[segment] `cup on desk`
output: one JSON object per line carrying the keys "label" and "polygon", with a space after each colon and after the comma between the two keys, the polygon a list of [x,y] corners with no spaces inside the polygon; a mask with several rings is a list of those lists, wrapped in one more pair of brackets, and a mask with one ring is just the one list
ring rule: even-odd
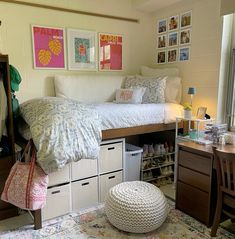
{"label": "cup on desk", "polygon": [[196,139],[197,137],[197,130],[193,129],[190,129],[189,134],[190,139]]}

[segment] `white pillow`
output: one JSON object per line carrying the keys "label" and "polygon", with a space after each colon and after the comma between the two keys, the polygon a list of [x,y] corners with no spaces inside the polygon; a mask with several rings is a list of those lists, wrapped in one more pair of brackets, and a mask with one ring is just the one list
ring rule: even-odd
{"label": "white pillow", "polygon": [[165,93],[166,81],[166,77],[160,77],[152,79],[153,78],[145,77],[134,76],[130,76],[125,78],[124,88],[141,87],[146,87],[146,90],[143,97],[143,103],[165,103]]}
{"label": "white pillow", "polygon": [[179,76],[179,69],[177,68],[152,68],[145,66],[141,66],[141,75],[144,76],[152,76],[156,77],[165,76]]}
{"label": "white pillow", "polygon": [[127,103],[136,104],[140,104],[142,103],[142,99],[145,92],[146,88],[142,87],[140,87],[138,88],[121,89],[117,89],[116,92],[116,103]]}

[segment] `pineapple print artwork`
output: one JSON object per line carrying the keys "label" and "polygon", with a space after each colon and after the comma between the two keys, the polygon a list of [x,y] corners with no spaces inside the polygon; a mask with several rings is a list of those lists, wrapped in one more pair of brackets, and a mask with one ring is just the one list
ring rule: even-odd
{"label": "pineapple print artwork", "polygon": [[34,57],[34,64],[35,68],[60,68],[64,69],[65,67],[64,52],[64,29],[62,28],[52,28],[37,26],[32,26],[33,39]]}

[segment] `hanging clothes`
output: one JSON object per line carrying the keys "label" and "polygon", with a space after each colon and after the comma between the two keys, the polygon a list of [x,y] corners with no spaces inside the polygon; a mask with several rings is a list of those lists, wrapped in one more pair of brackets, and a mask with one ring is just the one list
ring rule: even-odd
{"label": "hanging clothes", "polygon": [[0,140],[1,142],[2,135],[7,135],[6,122],[8,110],[7,105],[7,99],[5,90],[2,78],[0,78]]}

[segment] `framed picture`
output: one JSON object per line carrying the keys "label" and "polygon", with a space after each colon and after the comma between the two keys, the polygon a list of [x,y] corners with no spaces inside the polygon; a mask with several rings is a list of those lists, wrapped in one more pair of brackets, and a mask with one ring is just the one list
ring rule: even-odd
{"label": "framed picture", "polygon": [[181,47],[183,48],[179,48],[179,61],[186,61],[190,60],[190,47]]}
{"label": "framed picture", "polygon": [[90,31],[75,29],[69,29],[67,30],[68,52],[68,62],[69,70],[78,70],[89,71],[93,71],[97,70],[97,62],[96,60],[97,52],[96,41],[97,43],[96,32],[94,31]]}
{"label": "framed picture", "polygon": [[173,63],[177,62],[178,56],[178,49],[176,48],[172,49],[169,49],[167,52],[167,62],[169,63]]}
{"label": "framed picture", "polygon": [[191,42],[191,28],[189,29],[185,29],[181,31],[180,32],[180,43],[181,45],[186,44],[190,44]]}
{"label": "framed picture", "polygon": [[179,45],[178,44],[178,32],[171,32],[173,33],[169,33],[168,36],[168,46],[170,47]]}
{"label": "framed picture", "polygon": [[192,25],[192,11],[188,11],[188,12],[181,13],[180,18],[180,27],[182,28],[191,27]]}
{"label": "framed picture", "polygon": [[171,16],[168,21],[168,30],[171,31],[177,30],[179,27],[179,15],[174,15],[176,16]]}
{"label": "framed picture", "polygon": [[204,119],[206,114],[207,108],[208,107],[199,107],[197,111],[197,118],[200,119]]}
{"label": "framed picture", "polygon": [[157,39],[157,48],[165,48],[167,45],[167,35],[166,34],[164,35],[159,35]]}
{"label": "framed picture", "polygon": [[47,27],[43,26],[32,25],[32,38],[33,54],[34,68],[41,69],[64,69],[66,68],[65,57],[65,41],[64,36],[65,38],[64,28]]}
{"label": "framed picture", "polygon": [[165,64],[166,62],[166,51],[158,51],[157,54],[157,63],[160,64]]}
{"label": "framed picture", "polygon": [[118,71],[122,70],[122,62],[123,62],[122,58],[122,54],[123,36],[122,35],[103,33],[99,33],[99,70],[102,71]]}
{"label": "framed picture", "polygon": [[158,34],[165,33],[166,33],[167,29],[167,19],[162,19],[158,21],[157,26],[157,32]]}

